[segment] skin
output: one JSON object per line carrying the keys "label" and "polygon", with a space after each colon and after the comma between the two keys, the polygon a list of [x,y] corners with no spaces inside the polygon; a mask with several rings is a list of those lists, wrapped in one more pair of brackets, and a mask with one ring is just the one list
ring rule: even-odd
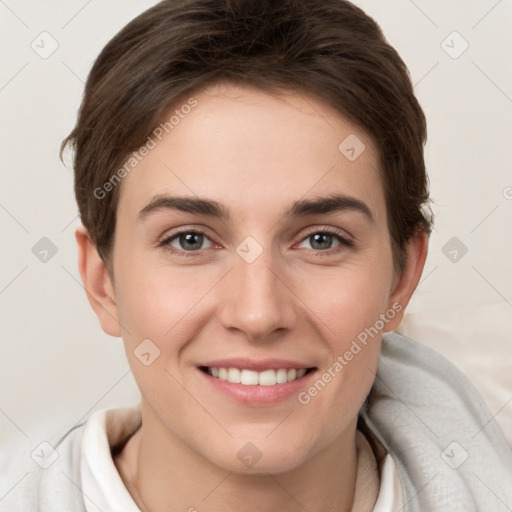
{"label": "skin", "polygon": [[[317,97],[291,92],[278,98],[244,86],[217,83],[195,96],[198,104],[123,181],[112,255],[113,280],[83,227],[77,230],[80,273],[90,302],[106,334],[123,338],[127,357],[140,391],[143,425],[115,460],[128,489],[142,510],[252,511],[255,502],[259,511],[347,511],[352,509],[357,461],[355,438],[357,414],[372,386],[381,348],[380,332],[306,406],[299,403],[295,395],[273,405],[251,406],[231,401],[208,385],[195,366],[201,362],[225,357],[278,358],[299,360],[323,373],[348,350],[353,340],[397,302],[404,309],[384,326],[384,332],[396,329],[420,277],[427,253],[427,238],[421,232],[408,242],[408,267],[398,276],[394,270],[378,150],[366,134]],[[220,202],[232,211],[230,221],[163,208],[140,221],[139,212],[159,193],[206,198]],[[286,219],[283,215],[294,201],[326,196],[335,192],[358,199],[369,207],[374,221],[354,210]],[[337,148],[349,134],[356,134],[365,144],[366,150],[352,163]],[[207,231],[193,250],[177,237],[166,243],[180,253],[173,253],[158,243],[182,230],[194,232],[194,228]],[[146,367],[133,353],[143,339],[149,339],[160,349],[160,356]],[[263,252],[250,264],[235,251],[247,236],[254,237]],[[246,467],[236,454],[250,441],[263,456],[252,468]],[[354,243],[346,246],[334,236],[316,244],[312,235],[325,228],[337,231]]]}

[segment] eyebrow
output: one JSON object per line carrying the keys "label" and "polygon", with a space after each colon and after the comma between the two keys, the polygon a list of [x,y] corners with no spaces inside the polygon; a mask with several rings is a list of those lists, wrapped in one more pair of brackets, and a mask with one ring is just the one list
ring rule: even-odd
{"label": "eyebrow", "polygon": [[[152,213],[163,210],[177,210],[183,212],[208,216],[226,221],[231,219],[229,208],[217,201],[189,196],[173,196],[158,194],[139,212],[138,220],[143,221]],[[340,194],[332,194],[327,196],[301,200],[294,202],[284,215],[285,219],[289,220],[298,217],[303,217],[315,215],[349,211],[354,211],[363,214],[370,222],[374,223],[374,216],[366,203],[356,198]]]}

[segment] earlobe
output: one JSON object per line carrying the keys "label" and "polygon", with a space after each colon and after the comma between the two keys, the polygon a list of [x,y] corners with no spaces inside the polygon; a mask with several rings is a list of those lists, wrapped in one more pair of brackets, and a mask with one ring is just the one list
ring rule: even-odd
{"label": "earlobe", "polygon": [[87,230],[84,226],[80,226],[75,232],[75,236],[78,247],[78,260],[80,275],[88,300],[99,319],[102,329],[108,334],[115,337],[121,337],[121,327],[119,323],[117,307],[114,288],[104,262],[99,255],[97,250],[93,243]]}
{"label": "earlobe", "polygon": [[428,237],[425,232],[420,231],[409,240],[406,247],[407,253],[407,263],[398,280],[390,297],[389,303],[389,307],[398,313],[387,323],[384,332],[394,331],[400,324],[404,316],[406,308],[414,291],[418,284],[422,274],[428,251]]}

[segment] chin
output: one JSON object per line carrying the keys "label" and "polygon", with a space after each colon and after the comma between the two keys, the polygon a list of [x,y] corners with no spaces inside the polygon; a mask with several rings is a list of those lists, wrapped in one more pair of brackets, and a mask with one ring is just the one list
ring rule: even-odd
{"label": "chin", "polygon": [[278,439],[270,441],[264,438],[258,439],[245,437],[241,439],[233,439],[228,443],[218,444],[222,451],[210,455],[211,462],[224,469],[239,474],[257,475],[276,474],[292,471],[307,461],[309,452],[305,446],[305,440],[294,444],[290,440]]}

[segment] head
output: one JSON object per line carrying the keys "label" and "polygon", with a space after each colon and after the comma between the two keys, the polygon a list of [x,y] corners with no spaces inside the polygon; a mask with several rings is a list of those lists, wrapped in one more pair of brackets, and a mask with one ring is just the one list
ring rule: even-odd
{"label": "head", "polygon": [[[357,7],[343,0],[310,1],[185,0],[161,2],[135,19],[109,42],[90,71],[76,126],[64,143],[74,148],[75,191],[83,227],[77,231],[81,275],[91,303],[105,332],[124,339],[127,356],[145,404],[148,428],[214,464],[237,471],[286,471],[317,455],[354,426],[360,408],[370,390],[379,358],[382,333],[397,328],[423,269],[431,220],[426,211],[428,188],[423,155],[426,132],[425,117],[415,97],[408,71],[396,51],[388,45],[378,25]],[[262,403],[225,396],[212,385],[204,367],[229,358],[256,361],[276,360],[309,368],[301,387],[284,399]],[[264,455],[254,470],[243,465],[236,452],[251,441]],[[319,378],[326,386],[312,389]],[[289,418],[275,428],[291,410]]]}

